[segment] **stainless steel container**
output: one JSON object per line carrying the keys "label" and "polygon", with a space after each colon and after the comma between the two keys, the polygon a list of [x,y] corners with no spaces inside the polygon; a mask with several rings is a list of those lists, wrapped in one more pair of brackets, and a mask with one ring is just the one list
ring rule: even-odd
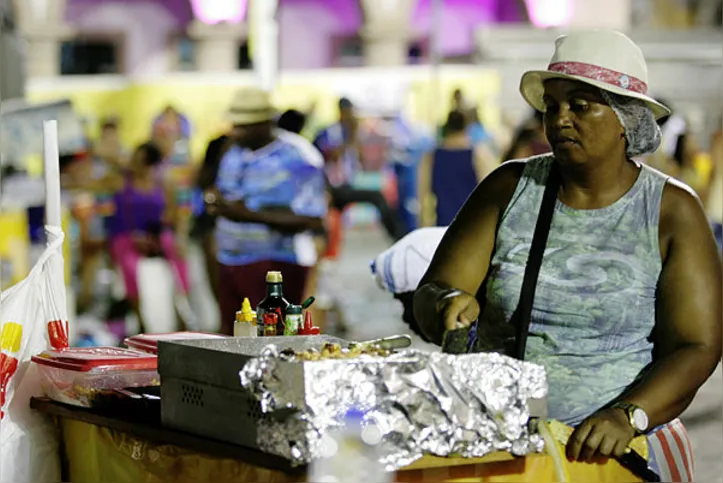
{"label": "stainless steel container", "polygon": [[[270,415],[262,414],[257,400],[240,386],[239,373],[248,360],[261,354],[264,347],[273,344],[280,348],[292,348],[298,352],[313,348],[320,348],[326,342],[337,343],[346,348],[348,341],[324,335],[307,337],[302,336],[263,338],[233,338],[194,340],[160,341],[158,345],[158,368],[161,379],[161,403],[162,421],[165,426],[222,441],[258,449],[256,429],[259,421],[267,417],[284,418],[290,411],[278,411]],[[286,363],[280,368],[283,372],[283,383],[288,385],[301,403],[304,399],[303,363]]]}

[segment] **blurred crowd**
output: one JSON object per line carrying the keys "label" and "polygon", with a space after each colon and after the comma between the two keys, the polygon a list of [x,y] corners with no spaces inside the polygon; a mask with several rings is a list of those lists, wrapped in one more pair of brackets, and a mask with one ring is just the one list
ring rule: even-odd
{"label": "blurred crowd", "polygon": [[[549,152],[541,113],[535,112],[507,132],[490,128],[479,118],[480,107],[469,102],[459,88],[452,93],[452,107],[443,125],[433,128],[416,125],[397,112],[366,119],[350,99],[339,99],[337,122],[321,127],[312,109],[278,112],[265,92],[247,87],[231,100],[224,120],[227,127],[208,143],[203,159],[192,159],[188,144],[195,132],[189,118],[170,105],[149,126],[147,140],[135,147],[124,146],[118,131],[123,119],[105,118],[87,153],[61,158],[62,185],[72,200],[72,216],[77,229],[75,274],[78,312],[82,313],[102,308],[101,320],[119,340],[130,332],[154,331],[153,321],[144,319],[140,307],[149,295],[138,268],[148,259],[164,261],[170,269],[168,279],[152,279],[150,284],[173,284],[178,329],[197,328],[202,310],[188,302],[192,285],[206,284],[219,307],[220,321],[213,329],[231,335],[235,313],[246,296],[254,306],[264,297],[264,274],[271,269],[283,272],[285,297],[294,304],[315,295],[314,320],[326,332],[343,333],[346,325],[334,299],[333,266],[339,255],[350,208],[365,205],[374,210],[390,245],[419,227],[448,225],[477,184],[503,161]],[[704,203],[719,244],[723,235],[723,131],[720,120],[711,140],[694,139],[688,121],[678,113],[660,121],[664,145],[653,155],[639,160],[689,184]],[[191,280],[188,259],[191,246],[199,252],[206,272],[203,281]],[[98,294],[98,275],[102,270],[115,274],[121,289]],[[383,173],[376,184],[359,183],[360,173]],[[113,323],[129,316],[137,318],[137,326]]]}

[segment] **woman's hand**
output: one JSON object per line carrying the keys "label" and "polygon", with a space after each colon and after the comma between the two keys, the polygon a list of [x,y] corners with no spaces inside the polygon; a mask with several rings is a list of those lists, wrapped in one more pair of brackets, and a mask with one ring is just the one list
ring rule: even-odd
{"label": "woman's hand", "polygon": [[622,409],[603,409],[582,422],[575,430],[567,443],[567,456],[570,461],[584,461],[589,462],[596,458],[619,457],[623,456],[629,444],[636,435],[634,428],[632,427],[626,414]]}
{"label": "woman's hand", "polygon": [[469,294],[459,290],[450,290],[441,294],[436,303],[436,308],[437,312],[442,318],[446,330],[456,330],[470,326],[478,318],[480,311],[480,307],[475,297]]}
{"label": "woman's hand", "polygon": [[[513,194],[525,168],[525,162],[512,162],[504,164],[483,180],[470,196],[444,235],[424,276],[420,282],[414,298],[414,316],[426,337],[441,347],[444,341],[444,333],[446,329],[457,327],[457,322],[468,325],[478,317],[480,309],[472,294],[476,294],[487,276],[495,246],[497,228],[500,218]],[[449,300],[441,300],[440,292],[451,288],[461,289],[465,294]]]}

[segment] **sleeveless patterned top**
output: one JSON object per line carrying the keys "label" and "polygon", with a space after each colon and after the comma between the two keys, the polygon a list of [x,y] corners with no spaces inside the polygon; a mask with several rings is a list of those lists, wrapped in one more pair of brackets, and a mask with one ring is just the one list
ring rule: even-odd
{"label": "sleeveless patterned top", "polygon": [[[537,286],[525,360],[543,365],[547,371],[549,416],[568,424],[577,424],[621,394],[630,385],[642,376],[652,361],[653,344],[651,338],[655,322],[656,287],[662,267],[658,231],[662,194],[667,176],[642,164],[638,178],[631,189],[615,203],[602,209],[582,210],[573,209],[557,201]],[[518,303],[525,267],[548,174],[554,158],[549,154],[529,159],[513,196],[501,220],[486,287],[487,301],[480,318],[475,350],[510,349],[510,339],[514,340],[514,329],[508,323]]]}

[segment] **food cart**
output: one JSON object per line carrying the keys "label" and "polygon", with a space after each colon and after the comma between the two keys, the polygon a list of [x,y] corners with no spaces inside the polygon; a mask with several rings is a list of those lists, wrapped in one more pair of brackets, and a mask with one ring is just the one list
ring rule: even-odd
{"label": "food cart", "polygon": [[[353,407],[361,408],[381,430],[379,461],[397,482],[449,481],[454,482],[653,481],[645,465],[635,468],[612,459],[589,464],[565,462],[563,448],[573,429],[545,418],[546,379],[543,367],[497,354],[442,354],[405,350],[388,340],[360,343],[320,336],[241,338],[179,334],[143,338],[131,348],[67,348],[67,328],[59,330],[65,317],[62,313],[47,326],[65,339],[32,357],[45,397],[30,398],[32,410],[53,417],[60,431],[59,448],[62,481],[79,482],[116,481],[173,481],[308,482],[310,469],[319,458],[319,439],[340,426],[339,415]],[[51,208],[48,223],[54,228],[60,226],[59,182],[46,179]],[[631,442],[629,455],[644,462],[648,455],[644,436]],[[62,268],[53,272],[55,285],[62,288]]]}
{"label": "food cart", "polygon": [[[265,415],[288,409],[290,400],[318,412],[321,406],[309,396],[325,386],[333,395],[345,392],[344,382],[354,378],[360,387],[375,379],[359,380],[359,367],[374,365],[388,371],[377,386],[375,406],[382,407],[393,397],[403,401],[414,384],[401,384],[396,395],[378,393],[380,388],[415,363],[418,376],[449,370],[465,370],[457,355],[425,355],[410,350],[386,355],[388,362],[374,355],[359,361],[300,358],[301,351],[339,341],[325,336],[264,338],[218,338],[163,340],[159,343],[157,366],[162,386],[109,391],[118,397],[100,397],[92,407],[81,407],[44,398],[32,399],[31,407],[56,418],[60,429],[64,481],[226,481],[297,482],[307,481],[308,460],[295,458],[281,448],[290,437],[300,444],[293,425],[262,426]],[[394,465],[394,482],[450,481],[457,482],[650,481],[614,460],[596,464],[570,463],[564,460],[564,444],[572,429],[556,422],[540,424],[536,430],[523,419],[513,432],[519,435],[509,446],[505,436],[488,436],[493,444],[471,456],[473,445],[457,446],[465,456],[441,449],[423,454],[414,444],[403,445],[405,462]],[[498,387],[499,393],[519,394],[534,389],[537,367],[495,355],[480,355],[471,360],[487,373],[498,371],[498,376],[488,378],[489,383],[506,380],[507,387]],[[296,387],[285,395],[263,389],[271,374],[284,388]],[[284,359],[274,348],[259,349],[272,341],[277,348],[297,349],[296,359]],[[644,439],[630,446],[647,457]],[[324,401],[325,408],[338,407],[333,396]],[[424,417],[439,417],[439,408],[430,408]],[[539,402],[530,401],[529,412],[540,411]],[[446,385],[457,377],[449,373],[441,377]],[[487,402],[505,412],[508,408],[501,406],[490,398]],[[512,382],[508,376],[517,371],[522,378]],[[349,396],[358,402],[374,396]],[[508,402],[516,406],[521,400],[514,395]],[[479,414],[479,421],[489,422],[488,414]],[[418,423],[424,419],[419,414],[409,420]],[[302,453],[314,446],[299,444]],[[151,348],[142,358],[155,357]],[[272,432],[277,446],[268,442]],[[469,407],[475,407],[475,401],[467,400]],[[447,387],[448,395],[456,391]]]}

